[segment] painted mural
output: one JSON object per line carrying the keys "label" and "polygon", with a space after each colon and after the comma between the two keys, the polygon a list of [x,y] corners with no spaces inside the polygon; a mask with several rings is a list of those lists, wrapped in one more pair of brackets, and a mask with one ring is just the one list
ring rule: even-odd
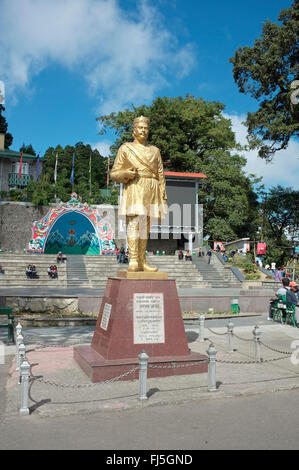
{"label": "painted mural", "polygon": [[65,254],[92,255],[111,254],[117,249],[113,240],[113,231],[111,225],[101,219],[94,209],[90,208],[87,204],[80,201],[77,194],[73,193],[71,196],[71,200],[66,203],[62,203],[56,208],[49,210],[45,217],[39,221],[34,223],[32,239],[29,244],[29,251],[33,251],[48,254],[57,254],[60,250]]}

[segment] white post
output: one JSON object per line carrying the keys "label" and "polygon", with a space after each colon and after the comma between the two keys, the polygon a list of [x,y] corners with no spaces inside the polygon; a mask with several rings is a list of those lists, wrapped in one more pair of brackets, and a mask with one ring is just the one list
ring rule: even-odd
{"label": "white post", "polygon": [[216,349],[212,343],[211,342],[207,351],[208,356],[209,360],[208,371],[208,391],[210,392],[217,391],[216,382]]}
{"label": "white post", "polygon": [[17,371],[20,370],[20,363],[21,365],[19,350],[21,344],[23,344],[23,337],[20,333],[17,337],[16,342],[16,369]]}
{"label": "white post", "polygon": [[26,349],[24,343],[21,343],[19,346],[19,384],[21,384],[21,367],[20,367],[25,359],[26,359]]}
{"label": "white post", "polygon": [[256,325],[254,328],[252,333],[253,333],[255,345],[255,358],[257,362],[261,362],[261,353],[260,342],[261,332],[258,326]]}
{"label": "white post", "polygon": [[15,343],[17,343],[17,339],[18,335],[21,335],[22,333],[22,326],[19,322],[15,329]]}
{"label": "white post", "polygon": [[190,251],[192,257],[193,238],[193,233],[189,233],[189,241],[188,248]]}
{"label": "white post", "polygon": [[140,391],[139,398],[141,400],[146,400],[148,399],[147,394],[147,369],[149,357],[143,349],[142,352],[138,355],[139,361],[139,387]]}
{"label": "white post", "polygon": [[233,330],[234,326],[233,322],[229,321],[227,326],[228,344],[228,352],[232,353],[233,351]]}
{"label": "white post", "polygon": [[26,358],[22,363],[20,367],[21,371],[21,407],[19,411],[20,415],[23,416],[29,415],[29,409],[28,405],[29,397],[28,393],[29,391],[29,383],[30,369],[30,365]]}
{"label": "white post", "polygon": [[199,317],[199,338],[200,342],[204,342],[204,329],[205,321],[205,317],[202,313]]}

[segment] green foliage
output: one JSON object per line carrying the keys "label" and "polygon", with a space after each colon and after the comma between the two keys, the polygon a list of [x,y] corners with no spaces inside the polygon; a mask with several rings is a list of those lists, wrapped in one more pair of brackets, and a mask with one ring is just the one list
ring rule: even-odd
{"label": "green foliage", "polygon": [[32,145],[31,144],[27,145],[26,146],[24,142],[23,144],[19,151],[23,151],[23,153],[28,154],[34,156],[36,156],[36,153]]}
{"label": "green foliage", "polygon": [[256,231],[257,227],[258,207],[257,198],[253,190],[253,184],[258,181],[245,176],[244,169],[246,160],[234,152],[242,148],[235,142],[235,136],[231,128],[231,121],[223,117],[224,104],[217,102],[209,102],[188,95],[184,98],[157,98],[151,106],[143,106],[97,118],[102,124],[101,134],[104,134],[108,128],[113,128],[117,136],[115,144],[111,147],[112,155],[116,155],[117,150],[122,143],[132,140],[133,119],[141,114],[150,118],[150,127],[149,142],[160,149],[165,170],[188,172],[202,172],[207,175],[207,179],[202,180],[201,187],[199,191],[199,203],[204,204],[204,232],[210,234],[212,239],[230,240],[237,237],[248,236]]}
{"label": "green foliage", "polygon": [[230,61],[233,65],[233,73],[240,92],[251,95],[259,104],[258,110],[253,113],[248,113],[246,122],[248,129],[251,145],[259,148],[259,156],[268,160],[272,159],[274,154],[277,150],[286,148],[291,137],[299,134],[299,105],[293,105],[291,99],[292,90],[291,85],[294,80],[299,78],[299,1],[295,0],[290,8],[282,10],[278,19],[282,24],[272,23],[268,20],[263,26],[261,37],[255,40],[253,47],[239,47],[234,56]]}
{"label": "green foliage", "polygon": [[250,257],[243,257],[237,254],[233,257],[232,262],[231,261],[232,266],[237,267],[244,272],[245,278],[247,280],[256,280],[260,279],[260,273],[258,268],[255,264],[251,262]]}

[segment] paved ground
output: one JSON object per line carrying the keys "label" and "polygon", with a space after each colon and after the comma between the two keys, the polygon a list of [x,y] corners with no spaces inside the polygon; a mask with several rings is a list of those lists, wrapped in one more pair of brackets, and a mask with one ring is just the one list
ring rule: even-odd
{"label": "paved ground", "polygon": [[[196,352],[206,353],[211,340],[217,349],[217,368],[216,372],[217,392],[208,392],[208,381],[207,374],[191,375],[149,379],[147,384],[148,400],[140,403],[138,381],[119,381],[108,384],[91,384],[88,378],[73,359],[73,348],[69,344],[90,343],[94,327],[54,328],[24,328],[24,335],[27,346],[27,357],[32,367],[32,375],[36,377],[30,388],[30,410],[32,415],[49,416],[64,416],[114,410],[143,409],[147,407],[205,400],[212,400],[295,389],[299,386],[299,366],[290,359],[296,359],[292,345],[299,349],[299,329],[284,325],[269,323],[265,317],[253,318],[235,319],[234,353],[228,353],[226,329],[226,321],[223,326],[215,321],[206,322],[205,342],[199,342],[197,325],[186,325],[186,331],[189,347]],[[18,416],[20,404],[20,387],[17,383],[17,376],[14,357],[6,386],[6,401],[5,416]],[[257,322],[260,326],[262,337],[262,363],[256,363],[252,331],[253,327]],[[14,346],[6,347],[6,355],[14,354]],[[42,348],[38,343],[53,346]]]}
{"label": "paved ground", "polygon": [[[234,318],[234,353],[228,353],[226,331],[227,320],[211,320],[206,322],[204,343],[199,342],[197,323],[186,322],[185,327],[189,346],[192,350],[205,353],[211,340],[217,349],[217,365],[216,370],[217,392],[207,392],[207,374],[191,375],[149,379],[147,384],[148,400],[140,403],[138,381],[120,382],[109,384],[92,384],[72,358],[72,343],[89,343],[94,330],[94,326],[59,328],[24,328],[28,359],[32,367],[32,375],[38,378],[30,385],[30,416],[19,417],[20,399],[20,390],[15,369],[15,349],[13,345],[5,347],[5,364],[0,365],[0,449],[113,449],[124,450],[137,449],[299,449],[297,430],[299,414],[298,406],[299,382],[299,329],[269,322],[265,315],[258,317]],[[251,331],[256,323],[262,331],[262,363],[256,363]],[[295,351],[291,346],[295,340],[298,354],[287,354]],[[38,343],[51,344],[52,347],[42,348]],[[0,339],[5,340],[5,330],[1,330]]]}

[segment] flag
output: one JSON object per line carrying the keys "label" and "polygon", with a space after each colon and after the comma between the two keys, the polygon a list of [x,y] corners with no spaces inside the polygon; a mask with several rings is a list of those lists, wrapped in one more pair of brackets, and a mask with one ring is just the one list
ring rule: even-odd
{"label": "flag", "polygon": [[73,186],[74,183],[74,168],[75,154],[73,154],[73,158],[72,167],[71,176],[70,178]]}
{"label": "flag", "polygon": [[22,168],[23,152],[22,150],[21,152],[21,156],[19,166],[19,181],[21,180]]}
{"label": "flag", "polygon": [[54,171],[54,181],[56,185],[57,177],[57,172],[58,158],[58,154],[56,154],[55,168]]}
{"label": "flag", "polygon": [[37,157],[36,172],[36,180],[38,183],[39,179],[39,166],[40,156],[38,153]]}
{"label": "flag", "polygon": [[108,160],[107,171],[107,187],[109,184],[109,175],[110,161],[110,156],[108,156]]}

